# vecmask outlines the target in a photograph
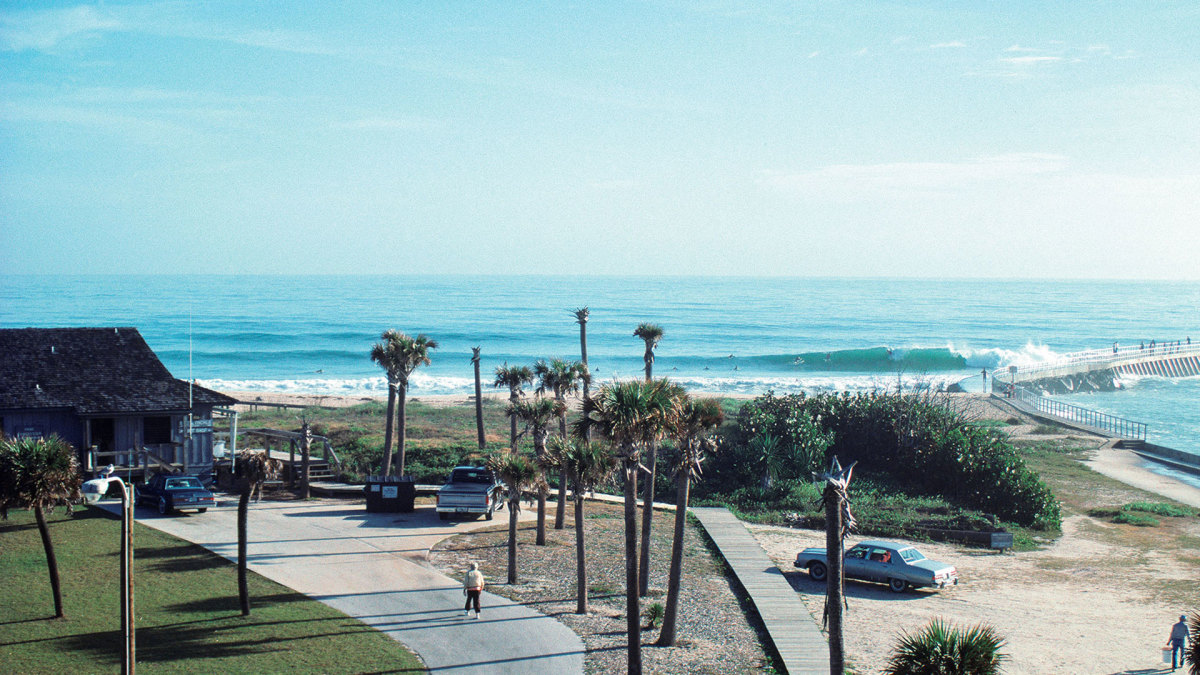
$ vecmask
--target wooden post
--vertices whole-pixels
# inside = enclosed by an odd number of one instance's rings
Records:
[[[295,484],[295,464],[296,442],[294,439],[289,441],[289,452],[288,475],[288,488],[294,488]]]

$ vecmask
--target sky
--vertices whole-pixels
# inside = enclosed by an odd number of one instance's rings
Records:
[[[0,3],[0,273],[599,274],[1200,279],[1200,4],[1189,2],[727,2],[723,0],[603,2],[20,2]]]

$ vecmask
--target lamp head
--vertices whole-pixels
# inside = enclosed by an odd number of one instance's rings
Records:
[[[81,488],[81,493],[86,503],[93,504],[99,501],[107,491],[109,483],[109,478],[97,478],[84,482]]]

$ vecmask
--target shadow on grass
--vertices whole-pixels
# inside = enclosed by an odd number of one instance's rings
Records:
[[[240,615],[220,618],[228,623],[213,626],[211,622],[191,622],[161,626],[137,628],[137,659],[139,663],[194,661],[197,671],[204,672],[203,660],[236,657],[286,651],[292,649],[288,643],[300,640],[327,640],[359,633],[373,632],[372,628],[342,617],[252,624],[242,623]],[[120,630],[74,634],[61,639],[64,649],[77,650],[89,653],[100,663],[119,663],[118,649],[123,639]],[[241,637],[249,627],[256,626],[319,621],[328,622],[330,631],[289,637]]]
[[[173,604],[163,607],[165,611],[182,614],[230,612],[240,615],[240,608],[239,599],[233,594]],[[302,602],[309,600],[306,596],[296,593],[281,593],[265,596],[250,596],[251,608],[285,603]]]

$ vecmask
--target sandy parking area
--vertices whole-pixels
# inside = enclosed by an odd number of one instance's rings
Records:
[[[990,623],[1010,642],[1005,651],[1012,656],[1005,673],[1106,673],[1151,672],[1159,664],[1160,646],[1183,608],[1157,599],[1154,589],[1163,580],[1194,584],[1194,568],[1173,565],[1170,560],[1134,547],[1105,544],[1088,535],[1097,528],[1114,527],[1079,515],[1064,522],[1064,536],[1050,549],[1020,554],[1002,554],[939,543],[916,544],[929,557],[958,566],[961,585],[944,591],[918,590],[893,595],[885,585],[848,581],[845,643],[849,659],[859,673],[879,673],[899,631],[917,631],[936,616],[961,624]],[[786,573],[816,617],[822,615],[823,587],[792,567],[797,551],[808,546],[825,546],[822,532],[749,525],[763,547]],[[847,546],[859,540],[852,535]]]

